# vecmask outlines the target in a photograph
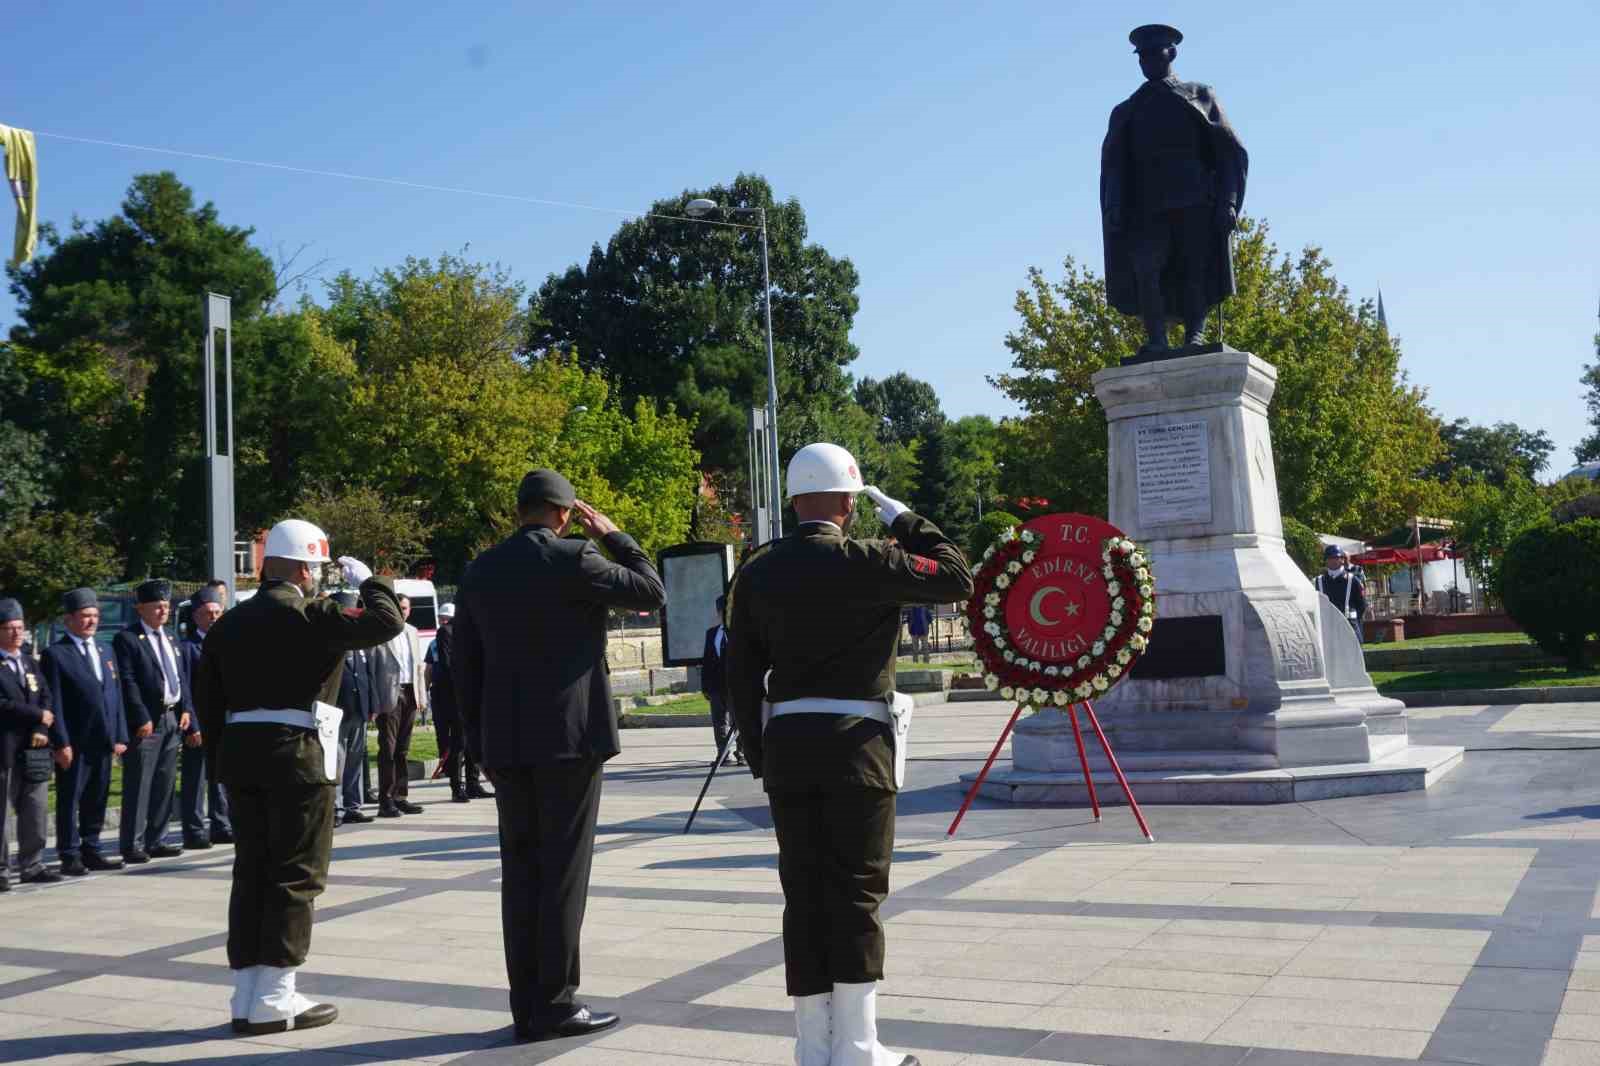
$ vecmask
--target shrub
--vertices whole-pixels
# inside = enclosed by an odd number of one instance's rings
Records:
[[[1316,576],[1323,568],[1323,545],[1312,528],[1292,516],[1284,515],[1282,520],[1286,551],[1308,577]]]
[[[968,548],[970,562],[976,567],[982,554],[1005,529],[1020,524],[1021,520],[1017,516],[1001,511],[992,511],[983,515],[974,529]]]
[[[1525,530],[1509,543],[1501,564],[1500,593],[1507,612],[1547,653],[1564,657],[1569,671],[1581,671],[1585,665],[1585,642],[1600,622],[1600,520],[1583,518],[1561,525],[1542,525]]]

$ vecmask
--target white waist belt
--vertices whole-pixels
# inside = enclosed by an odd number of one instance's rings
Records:
[[[786,714],[803,713],[819,713],[870,718],[892,726],[894,721],[887,702],[880,700],[842,699],[808,697],[771,704],[773,717]]]
[[[227,716],[227,724],[278,724],[314,730],[318,727],[315,717],[311,711],[289,709],[262,709],[258,710],[229,712]]]

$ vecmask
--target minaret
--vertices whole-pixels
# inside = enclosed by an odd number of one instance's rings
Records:
[[[1388,325],[1383,298],[1380,285],[1378,289],[1377,306],[1377,319],[1379,324],[1387,334],[1388,329]]]

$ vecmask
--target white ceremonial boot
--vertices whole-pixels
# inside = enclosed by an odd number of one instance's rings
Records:
[[[230,1004],[232,1029],[236,1032],[244,1032],[248,1023],[256,986],[261,967],[253,966],[234,970],[234,989]]]
[[[832,1031],[831,993],[823,993],[801,997],[793,997],[797,1031],[795,1059],[796,1066],[830,1066]]]
[[[337,1008],[329,1004],[316,1003],[296,991],[296,968],[261,966],[245,1031],[254,1035],[317,1027],[328,1024],[337,1018]]]
[[[834,984],[832,997],[833,1017],[830,1066],[920,1066],[919,1060],[914,1056],[888,1050],[878,1042],[876,1018],[876,982]]]

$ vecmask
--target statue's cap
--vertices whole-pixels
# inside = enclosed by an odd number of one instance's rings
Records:
[[[1172,26],[1161,24],[1148,24],[1138,27],[1129,33],[1129,40],[1134,46],[1136,52],[1161,49],[1179,44],[1183,39],[1182,33]]]

